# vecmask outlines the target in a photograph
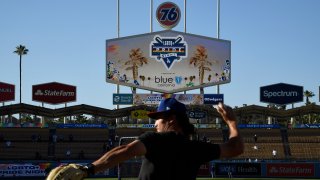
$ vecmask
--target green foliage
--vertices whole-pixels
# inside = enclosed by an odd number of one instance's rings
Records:
[[[306,98],[306,103],[304,104],[308,105],[312,104],[309,99],[313,97],[314,96],[316,95],[311,91],[305,90],[307,91],[303,91],[305,92],[303,93]]]

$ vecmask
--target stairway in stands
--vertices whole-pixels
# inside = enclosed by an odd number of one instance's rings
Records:
[[[291,156],[291,150],[289,145],[288,136],[287,130],[286,128],[282,128],[281,130],[280,128],[281,135],[283,146],[284,151],[286,159],[289,159]]]

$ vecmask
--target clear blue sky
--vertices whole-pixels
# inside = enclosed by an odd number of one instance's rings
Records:
[[[54,81],[77,86],[77,101],[67,105],[86,104],[111,109],[116,108],[112,103],[112,94],[116,92],[116,85],[105,83],[105,40],[117,37],[117,0],[97,0],[91,1],[67,0],[43,1],[35,0],[22,1],[18,0],[0,0],[0,81],[16,85],[16,100],[5,104],[19,103],[19,57],[13,52],[19,44],[25,45],[29,50],[28,55],[23,56],[22,77],[22,102],[40,106],[40,102],[32,102],[32,85],[45,83]],[[221,11],[220,38],[230,40],[232,44],[232,76],[231,83],[220,86],[220,91],[225,97],[225,103],[234,106],[242,106],[242,104],[253,104],[266,106],[265,102],[260,104],[259,87],[282,82],[301,86],[315,93],[315,96],[310,100],[319,104],[319,97],[320,57],[320,34],[320,0],[221,0]],[[120,0],[120,37],[146,33],[150,32],[149,8],[151,0]],[[210,37],[217,37],[216,27],[216,0],[187,0],[187,32]],[[159,31],[163,30],[154,18],[153,23],[153,31]],[[179,25],[172,30],[184,31],[183,16]],[[155,12],[159,4],[166,1],[154,0],[153,12]],[[207,94],[217,92],[215,87],[204,88]],[[130,92],[128,87],[120,87],[120,93],[126,93]],[[181,7],[183,13],[183,0],[172,0]],[[45,105],[46,107],[59,108],[65,105]],[[199,89],[186,93],[194,94],[199,93]],[[138,89],[137,93],[148,93],[150,92]],[[299,103],[294,106],[299,106],[303,103]]]

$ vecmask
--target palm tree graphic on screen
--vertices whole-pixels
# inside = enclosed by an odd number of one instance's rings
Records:
[[[207,49],[203,46],[197,46],[196,50],[194,54],[190,59],[190,60],[189,64],[193,64],[195,66],[193,67],[198,67],[199,73],[200,86],[202,83],[203,85],[204,76],[204,72],[207,71],[211,71],[210,65],[211,67],[212,63],[206,59],[208,58]]]
[[[128,70],[132,70],[134,82],[134,84],[138,86],[140,85],[138,81],[137,80],[139,76],[138,75],[138,70],[140,66],[141,68],[144,64],[148,64],[148,60],[147,58],[143,56],[143,53],[140,48],[136,48],[138,49],[131,49],[129,54],[129,58],[131,58],[123,64],[126,65],[130,65],[124,70],[130,71]]]

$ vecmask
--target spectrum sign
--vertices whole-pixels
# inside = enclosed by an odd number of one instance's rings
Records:
[[[276,104],[281,105],[289,104],[297,102],[302,102],[303,100],[303,87],[289,84],[281,83],[277,83],[279,84],[275,84],[267,86],[260,87],[260,101],[263,102]]]
[[[50,83],[40,84],[32,86],[32,97],[33,101],[44,102],[44,103],[53,104],[58,104],[77,101],[76,100],[76,86],[69,85],[56,82],[52,82]]]
[[[15,86],[11,84],[3,83],[5,82],[0,82],[0,102],[4,102],[8,101],[15,100]]]

